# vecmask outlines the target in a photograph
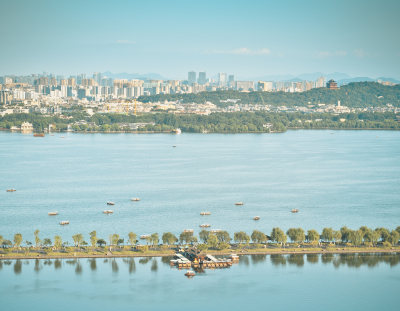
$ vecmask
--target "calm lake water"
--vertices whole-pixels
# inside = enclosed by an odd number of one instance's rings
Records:
[[[254,228],[269,233],[275,225],[286,230],[293,226],[321,230],[325,225],[337,229],[344,225],[355,229],[364,224],[373,227],[383,226],[393,229],[400,224],[400,131],[311,131],[302,130],[276,134],[241,134],[233,135],[211,134],[184,134],[180,135],[156,134],[56,134],[42,138],[16,133],[0,132],[0,234],[9,239],[17,232],[23,233],[24,240],[32,241],[34,229],[39,229],[41,238],[61,235],[64,240],[72,241],[71,235],[82,232],[87,240],[89,231],[96,230],[99,236],[107,239],[110,233],[117,233],[126,238],[130,230],[140,234],[170,231],[178,235],[185,228],[199,229],[201,223],[210,223],[212,228],[226,229],[231,233],[241,230],[251,233]],[[114,215],[103,215],[107,201],[115,201]],[[70,220],[70,225],[62,227],[58,224],[62,220]],[[199,216],[200,211],[209,210],[212,216]],[[53,217],[46,215],[51,211],[58,211],[60,215]],[[130,202],[131,197],[141,197],[141,202]],[[244,201],[244,206],[234,206],[235,201]],[[292,207],[301,210],[298,214],[291,214]],[[13,193],[5,192],[9,188],[18,189]],[[262,217],[258,222],[253,221],[254,216]]]
[[[169,267],[169,258],[50,260],[40,260],[0,261],[0,287],[1,309],[9,311],[16,310],[145,310],[228,310],[333,310],[398,310],[398,291],[400,287],[400,255],[377,254],[349,255],[304,255],[241,256],[239,264],[228,269],[208,270],[188,280],[182,271]]]

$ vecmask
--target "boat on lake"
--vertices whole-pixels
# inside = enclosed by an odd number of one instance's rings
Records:
[[[69,223],[69,221],[67,220],[63,220],[65,221],[61,221],[60,224],[61,225],[68,225]]]
[[[43,137],[46,135],[43,133],[36,133],[32,135],[35,137]]]
[[[112,214],[113,212],[113,210],[104,210],[103,213],[106,214]]]
[[[207,228],[212,226],[209,224],[201,224],[200,227],[203,228]]]
[[[245,204],[241,201],[237,202],[236,201],[235,205],[240,206],[244,205]]]
[[[150,237],[150,235],[142,235],[141,234],[140,239],[146,239]]]
[[[108,200],[107,205],[115,205],[115,203],[111,201],[109,201]]]
[[[255,220],[259,220],[260,218],[260,216],[256,216],[252,219]]]
[[[134,197],[136,198],[131,198],[131,201],[136,201],[134,202],[140,201],[140,198]]]
[[[192,233],[195,231],[192,229],[184,229],[183,232],[186,233]]]
[[[199,214],[203,216],[206,215],[211,215],[211,212],[207,211],[204,211]]]
[[[190,270],[186,272],[185,275],[185,276],[190,277],[194,277],[196,275],[194,271]]]
[[[300,211],[297,209],[292,209],[291,212],[293,213],[297,213]]]
[[[12,188],[11,189],[7,189],[6,192],[14,192],[17,190]]]
[[[49,217],[50,216],[53,216],[58,215],[58,211],[53,211],[55,212],[48,212]]]

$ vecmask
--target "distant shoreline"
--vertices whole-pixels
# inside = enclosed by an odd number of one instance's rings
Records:
[[[291,248],[283,249],[279,248],[269,249],[258,249],[248,250],[244,249],[226,250],[219,251],[215,250],[210,250],[203,252],[205,253],[217,256],[224,256],[233,254],[242,255],[289,255],[296,254],[300,255],[309,254],[362,254],[373,253],[377,254],[382,253],[387,253],[400,254],[400,247],[382,248],[376,248],[372,247],[368,248],[356,248],[352,249],[348,248],[331,247],[326,249],[322,248],[318,248],[314,249],[310,248]],[[49,254],[45,255],[41,254],[34,255],[30,254],[27,255],[23,254],[0,254],[0,260],[34,259],[68,259],[91,258],[121,258],[156,257],[167,257],[175,255],[175,251],[171,250],[166,250],[164,251],[153,251],[125,253],[120,253],[116,252],[109,254],[105,253],[97,254],[90,254],[86,253],[72,252],[61,254]]]

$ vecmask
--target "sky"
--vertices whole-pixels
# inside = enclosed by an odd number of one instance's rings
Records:
[[[103,1],[47,0],[0,0],[0,75],[41,73],[48,72],[64,75],[99,72],[157,73],[171,79],[186,79],[188,71],[206,71],[208,77],[220,72],[232,73],[241,79],[278,75],[295,75],[317,72],[327,73],[342,72],[354,76],[366,76],[374,78],[382,76],[400,79],[400,0],[331,0],[275,1],[241,0],[203,0],[199,1],[179,0]]]

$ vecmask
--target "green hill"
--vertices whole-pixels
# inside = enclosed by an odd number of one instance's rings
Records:
[[[326,88],[319,88],[300,93],[272,92],[253,92],[245,93],[237,91],[229,91],[203,92],[196,94],[163,94],[148,96],[143,96],[138,99],[142,102],[173,101],[180,100],[184,103],[203,103],[207,101],[219,106],[226,106],[230,104],[220,102],[220,100],[233,99],[240,99],[240,103],[245,104],[266,104],[276,106],[305,106],[309,104],[336,104],[339,99],[342,105],[350,107],[381,107],[390,104],[396,107],[400,107],[400,85],[391,86],[387,86],[374,82],[355,82],[341,87],[337,90],[330,90]]]

